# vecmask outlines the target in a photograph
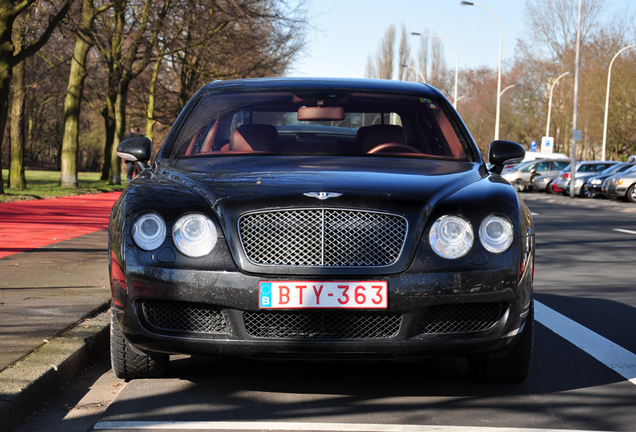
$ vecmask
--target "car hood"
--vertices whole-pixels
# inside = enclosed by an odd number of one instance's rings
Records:
[[[177,160],[162,160],[153,171],[154,175],[178,184],[204,199],[212,209],[225,235],[228,245],[237,265],[245,271],[276,274],[294,274],[294,267],[268,266],[257,266],[248,260],[242,248],[238,222],[242,216],[250,213],[282,210],[337,209],[389,213],[404,217],[407,221],[405,241],[400,259],[388,267],[365,268],[365,274],[389,274],[402,272],[413,258],[429,219],[443,201],[453,206],[453,211],[474,213],[472,203],[489,203],[483,211],[492,211],[491,206],[500,204],[483,196],[486,191],[503,187],[515,194],[510,185],[498,176],[490,176],[484,166],[477,163],[437,160],[376,157],[269,156],[242,157],[192,158]],[[329,269],[330,274],[350,274],[351,268]],[[303,269],[306,274],[322,274],[325,270],[318,267]],[[319,199],[320,192],[336,194],[328,199]]]
[[[445,197],[487,175],[478,164],[465,162],[384,158],[364,158],[350,157],[338,159],[331,157],[273,157],[232,157],[162,161],[156,173],[181,184],[206,200],[218,214],[293,207],[346,207],[410,213],[429,210]],[[323,200],[310,195],[328,192],[342,195]]]

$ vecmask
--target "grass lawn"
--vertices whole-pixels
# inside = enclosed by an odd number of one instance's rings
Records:
[[[69,188],[63,188],[59,186],[60,176],[60,171],[49,171],[27,170],[25,174],[26,176],[27,189],[21,190],[6,187],[8,176],[8,170],[3,169],[2,173],[4,185],[4,195],[0,195],[0,202],[6,202],[59,197],[84,194],[117,191],[122,191],[125,186],[125,175],[121,185],[109,185],[107,181],[100,181],[100,172],[82,172],[78,174],[79,186],[77,189]]]

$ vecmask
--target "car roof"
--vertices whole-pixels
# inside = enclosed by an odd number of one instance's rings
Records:
[[[264,90],[268,91],[277,90],[319,89],[326,91],[331,90],[405,92],[426,93],[432,96],[440,94],[435,88],[427,84],[392,80],[341,78],[309,78],[294,77],[290,78],[250,78],[224,81],[219,79],[202,87],[201,91],[205,92],[214,91],[231,91]]]

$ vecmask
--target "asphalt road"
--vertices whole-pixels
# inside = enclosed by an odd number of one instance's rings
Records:
[[[633,259],[636,248],[636,213],[618,211],[599,202],[581,201],[553,203],[529,195],[526,201],[533,212],[537,234],[535,284],[537,319],[534,359],[529,378],[522,385],[483,385],[469,381],[464,359],[431,359],[417,364],[354,364],[264,363],[196,357],[172,357],[170,375],[163,379],[126,382],[113,378],[107,360],[87,371],[43,411],[24,425],[18,432],[36,430],[63,431],[110,430],[254,430],[372,430],[465,431],[474,426],[480,431],[522,431],[526,429],[558,430],[635,431],[636,427],[636,270]]]

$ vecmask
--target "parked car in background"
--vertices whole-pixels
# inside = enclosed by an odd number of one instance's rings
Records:
[[[567,155],[560,153],[536,152],[526,151],[525,156],[521,163],[533,161],[539,159],[548,159],[552,160],[554,159],[569,160],[569,157]]]
[[[539,159],[533,161],[522,163],[507,172],[502,172],[502,177],[504,178],[512,184],[519,193],[533,188],[533,180],[536,176],[545,175],[557,174],[569,164],[569,159],[556,159],[552,160],[548,159]]]
[[[585,197],[589,198],[598,197],[605,197],[603,190],[603,185],[607,179],[614,175],[622,173],[626,173],[630,172],[636,168],[636,162],[623,162],[625,163],[620,163],[608,168],[597,175],[594,175],[586,179],[581,194]]]
[[[523,160],[518,163],[509,163],[504,166],[503,174],[512,170],[519,169],[522,163],[523,164],[531,163],[539,159],[545,159],[552,160],[556,159],[569,160],[568,156],[560,153],[556,153],[534,152],[526,151],[525,155]]]
[[[617,164],[617,161],[578,161],[576,164],[576,175],[574,193],[578,196],[582,196],[581,193],[582,186],[585,178],[593,176],[594,174],[604,170],[613,165]],[[555,187],[563,191],[562,193],[568,195],[569,193],[571,172],[570,165],[569,165],[560,172],[555,182]]]
[[[541,192],[545,191],[550,194],[559,193],[561,192],[554,189],[555,181],[559,174],[559,172],[551,174],[536,176],[532,181],[532,186],[534,190]]]
[[[634,170],[614,175],[607,179],[603,186],[603,193],[610,198],[621,198],[631,202],[636,202],[636,167]]]

